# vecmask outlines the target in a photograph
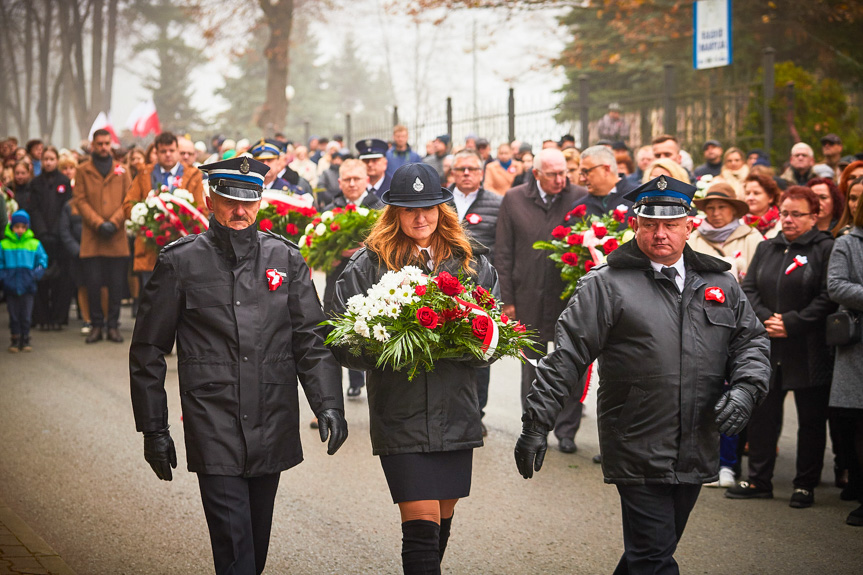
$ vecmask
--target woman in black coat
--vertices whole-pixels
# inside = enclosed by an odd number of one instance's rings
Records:
[[[815,226],[819,210],[819,200],[812,190],[803,186],[792,186],[783,193],[780,202],[781,233],[758,246],[743,283],[743,289],[771,339],[772,380],[767,398],[754,411],[748,427],[749,451],[749,478],[726,492],[728,498],[771,498],[777,443],[781,429],[784,398],[789,389],[794,391],[799,426],[795,477],[790,505],[796,508],[810,507],[814,500],[814,489],[820,481],[826,443],[826,427],[833,357],[825,342],[825,319],[837,306],[827,296],[827,269],[834,238]]]
[[[38,325],[45,329],[60,330],[62,325],[68,324],[68,313],[74,289],[74,283],[71,278],[70,264],[60,236],[60,220],[64,205],[72,198],[72,185],[68,178],[58,170],[59,153],[55,147],[49,146],[44,150],[42,158],[42,172],[31,181],[30,188],[31,220],[34,233],[45,249],[49,259],[49,268],[39,285],[33,313],[33,324]]]
[[[379,455],[393,500],[400,508],[403,534],[402,559],[405,574],[438,574],[449,536],[454,507],[459,498],[468,496],[470,491],[473,449],[483,444],[474,367],[487,364],[468,357],[463,360],[440,360],[431,372],[418,372],[411,382],[406,373],[375,367],[376,358],[354,356],[346,348],[335,348],[334,354],[345,367],[369,371],[367,384],[370,415],[370,432],[374,455]],[[425,267],[431,276],[444,271],[466,274],[477,285],[484,287],[498,297],[497,274],[485,256],[476,252],[459,224],[457,213],[444,203],[452,199],[452,193],[441,186],[435,169],[425,164],[405,164],[394,173],[391,188],[380,197],[387,205],[365,243],[366,247],[355,254],[337,283],[333,312],[342,314],[350,297],[365,293],[388,271],[411,265]]]

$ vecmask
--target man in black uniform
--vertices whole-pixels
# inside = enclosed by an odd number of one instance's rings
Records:
[[[745,426],[756,403],[766,396],[770,376],[769,343],[765,329],[724,261],[692,251],[685,243],[693,227],[687,216],[696,187],[662,175],[627,194],[634,203],[636,238],[611,253],[605,263],[584,276],[556,325],[556,349],[540,361],[523,411],[523,430],[514,450],[518,470],[526,479],[541,468],[546,449],[546,435],[572,388],[595,358],[599,360],[598,423],[604,481],[617,485],[622,507],[624,551],[614,574],[678,574],[673,555],[703,483],[717,480],[719,467],[719,433],[734,434]]]
[[[340,383],[340,367],[324,344],[323,313],[307,268],[296,246],[275,235],[258,231],[255,223],[267,165],[245,156],[203,166],[209,174],[211,220],[209,230],[199,235],[189,235],[162,249],[150,281],[142,294],[130,351],[131,395],[137,430],[144,433],[144,456],[160,479],[171,481],[177,457],[168,427],[164,355],[170,352],[176,337],[183,424],[189,471],[197,473],[209,530],[217,574],[260,574],[265,566],[274,504],[280,472],[302,462],[298,415],[297,378],[319,422],[322,442],[329,436],[328,453],[334,454],[347,437]]]

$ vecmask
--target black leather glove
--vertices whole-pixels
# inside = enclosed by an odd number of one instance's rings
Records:
[[[98,233],[103,237],[108,238],[114,235],[117,231],[117,226],[113,223],[109,221],[105,221],[100,225],[98,229]]]
[[[144,432],[144,453],[145,459],[159,478],[166,481],[172,481],[172,473],[171,469],[177,467],[177,458],[174,444],[167,427],[165,429],[153,432]]]
[[[735,386],[725,393],[719,400],[714,408],[715,420],[720,432],[728,436],[736,435],[745,427],[749,420],[756,403],[753,395],[746,389]]]
[[[337,409],[331,408],[324,410],[317,415],[320,435],[322,442],[326,441],[329,434],[329,442],[327,448],[327,454],[334,455],[348,437],[348,426],[343,414]]]
[[[523,430],[517,441],[514,451],[515,460],[519,471],[524,478],[528,479],[533,476],[533,472],[541,469],[547,449],[547,439],[548,429],[541,423],[526,420],[523,424]]]

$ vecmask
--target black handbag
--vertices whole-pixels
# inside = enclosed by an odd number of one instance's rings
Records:
[[[850,310],[841,310],[826,317],[826,330],[825,337],[827,345],[832,346],[843,346],[861,342],[860,314]]]

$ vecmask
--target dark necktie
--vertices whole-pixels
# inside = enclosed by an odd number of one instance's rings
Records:
[[[663,266],[660,271],[664,275],[670,279],[670,280],[675,281],[678,274],[678,270],[674,267]],[[676,286],[676,281],[675,284]]]
[[[419,254],[419,258],[422,263],[423,268],[430,273],[432,270],[430,264],[430,257],[429,252],[425,249],[421,249]]]

